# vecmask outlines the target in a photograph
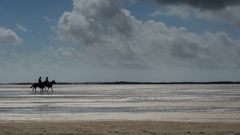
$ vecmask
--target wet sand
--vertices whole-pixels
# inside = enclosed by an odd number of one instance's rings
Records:
[[[6,86],[0,85],[0,135],[16,135],[65,135],[63,134],[72,135],[76,134],[85,135],[160,135],[213,135],[240,135],[240,94],[239,85],[78,85],[64,86],[56,85],[54,92],[46,93],[35,93],[31,91],[27,85],[25,86],[8,85]]]
[[[0,135],[9,135],[13,134],[20,135],[27,135],[31,134],[36,135],[66,135],[72,135],[76,134],[83,135],[205,135],[203,134],[210,135],[240,135],[240,123],[213,123],[179,122],[171,122],[149,121],[51,121],[53,122],[47,121],[0,121]]]

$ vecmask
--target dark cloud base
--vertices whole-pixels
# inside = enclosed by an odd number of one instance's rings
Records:
[[[240,0],[154,0],[161,5],[187,5],[192,7],[199,8],[203,10],[220,10],[226,8],[228,6],[238,5],[240,4]]]

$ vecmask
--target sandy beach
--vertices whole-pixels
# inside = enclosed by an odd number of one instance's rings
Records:
[[[12,134],[21,135],[27,135],[31,134],[36,135],[60,135],[58,134],[67,135],[72,135],[76,134],[83,135],[205,135],[203,134],[210,135],[240,135],[240,123],[204,123],[182,122],[176,122],[138,121],[56,121],[52,122],[48,121],[2,121],[0,124],[0,135],[8,135]]]
[[[87,135],[177,135],[240,135],[240,111],[239,102],[240,93],[239,89],[240,85],[73,85],[69,86],[61,85],[54,87],[54,93],[35,93],[29,90],[29,86],[19,86],[13,85],[3,86],[0,87],[0,135],[31,135],[29,134],[38,135],[75,135],[73,134]]]

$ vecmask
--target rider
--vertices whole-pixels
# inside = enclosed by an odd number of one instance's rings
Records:
[[[48,77],[46,77],[45,81],[48,85],[49,83]]]
[[[42,83],[41,78],[40,76],[38,82],[40,85]]]

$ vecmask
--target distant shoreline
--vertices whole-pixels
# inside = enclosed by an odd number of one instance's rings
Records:
[[[115,85],[113,84],[120,85],[129,85],[134,84],[132,85],[143,84],[240,84],[240,81],[219,81],[203,82],[136,82],[120,81],[117,81],[113,82],[57,82],[58,85]],[[0,83],[0,85],[30,85],[34,83],[32,82],[22,82],[18,83]]]

